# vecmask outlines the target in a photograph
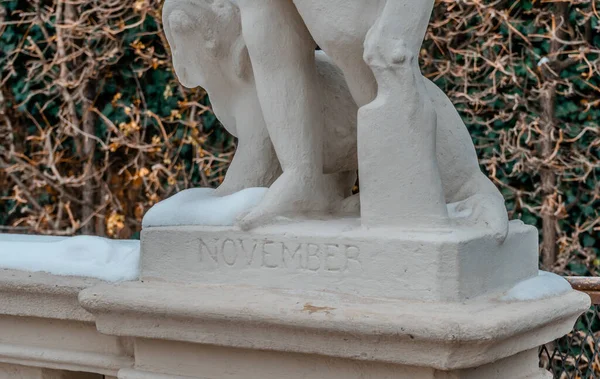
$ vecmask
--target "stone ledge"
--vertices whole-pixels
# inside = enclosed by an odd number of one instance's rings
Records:
[[[0,314],[7,315],[76,320],[87,322],[93,322],[94,318],[78,304],[77,299],[78,293],[83,289],[104,283],[100,280],[80,277],[63,277],[41,272],[28,272],[13,270],[0,269],[0,296],[2,300],[2,306]]]
[[[80,277],[64,277],[38,272],[27,272],[12,270],[0,270],[0,297],[2,305],[0,309],[0,363],[51,369],[88,372],[115,376],[120,368],[133,366],[133,354],[126,339],[100,334],[95,327],[95,317],[80,306],[77,296],[81,290],[104,282],[100,280]]]
[[[119,379],[196,379],[198,378],[186,376],[172,375],[159,374],[145,371],[130,369],[122,369],[119,373]]]
[[[538,259],[538,231],[519,222],[511,222],[508,239],[501,245],[484,229],[463,228],[416,230],[363,229],[356,219],[337,219],[325,221],[308,220],[282,225],[272,225],[245,232],[229,227],[157,227],[144,229],[142,236],[141,278],[146,281],[191,282],[202,284],[252,285],[260,287],[296,289],[306,291],[332,291],[371,297],[383,297],[439,301],[461,301],[507,289],[519,282],[537,275]]]
[[[136,363],[135,372],[139,375],[130,377],[137,379],[145,378],[172,379],[199,377],[206,379],[262,379],[269,378],[304,379],[308,378],[331,379],[362,379],[366,378],[425,379],[537,379],[547,378],[542,370],[538,368],[538,349],[533,349],[499,361],[472,369],[448,371],[441,371],[428,367],[420,367],[316,355],[254,349],[245,349],[160,340],[136,339]],[[118,377],[122,378],[124,372],[130,372],[134,370],[121,370]],[[158,374],[155,376],[143,376],[147,373]]]
[[[116,376],[119,370],[124,367],[129,367],[133,366],[133,358],[129,357],[121,357],[113,355],[90,352],[34,347],[36,346],[24,346],[0,344],[0,362],[4,363],[21,365],[29,367],[37,367],[53,369],[96,373],[111,376]]]
[[[503,302],[495,298],[461,303],[441,303],[383,299],[371,299],[332,293],[316,293],[235,286],[179,285],[163,283],[124,283],[120,285],[102,285],[82,291],[79,298],[82,306],[95,315],[98,330],[106,334],[198,343],[233,347],[315,354],[336,357],[430,367],[446,371],[480,366],[531,349],[568,333],[578,316],[589,307],[590,301],[587,295],[574,291],[548,299],[525,302]]]

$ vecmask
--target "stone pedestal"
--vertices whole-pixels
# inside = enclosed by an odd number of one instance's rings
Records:
[[[326,378],[487,379],[549,379],[549,374],[538,368],[537,347],[569,332],[579,314],[589,307],[589,297],[566,287],[541,289],[549,283],[537,278],[537,234],[535,229],[513,222],[507,243],[499,245],[482,231],[465,230],[409,231],[363,230],[352,219],[333,222],[304,222],[291,225],[265,227],[248,233],[230,228],[147,228],[143,234],[141,282],[97,286],[80,292],[80,304],[95,316],[98,331],[109,335],[133,337],[135,348],[135,366],[118,371],[120,379],[165,378]]]
[[[357,218],[319,221],[307,221],[290,224],[266,226],[250,232],[243,232],[230,227],[160,227],[144,229],[142,236],[141,278],[145,281],[155,280],[187,283],[252,285],[264,288],[283,288],[303,290],[330,291],[372,297],[384,297],[430,301],[461,301],[489,293],[505,290],[519,282],[537,275],[537,251],[538,233],[536,229],[517,221],[512,223],[507,240],[501,245],[484,230],[469,228],[411,230],[397,229],[364,229]]]
[[[83,306],[96,315],[97,328],[104,334],[135,336],[135,368],[119,372],[119,378],[148,378],[197,377],[214,379],[225,378],[411,378],[461,378],[502,379],[545,378],[549,375],[538,369],[537,347],[570,331],[578,314],[590,304],[586,295],[573,291],[551,298],[526,302],[507,302],[497,299],[459,303],[446,303],[366,298],[340,294],[252,288],[244,286],[191,285],[156,283],[132,283],[115,286],[101,286],[83,291],[79,297]]]

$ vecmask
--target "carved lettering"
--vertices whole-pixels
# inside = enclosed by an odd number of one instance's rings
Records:
[[[291,244],[282,243],[282,259],[286,268],[302,268],[302,256],[305,255],[303,250],[304,244],[298,244],[295,249],[290,247]]]
[[[360,254],[360,250],[357,246],[347,245],[345,253],[347,260],[345,271],[362,271],[362,265],[359,260]]]
[[[308,251],[305,268],[311,271],[317,271],[322,267],[321,258],[321,250],[319,245],[311,243],[307,243],[307,251]]]
[[[248,241],[248,245],[252,243],[252,247],[251,249],[247,249],[243,239],[238,240],[241,253],[245,256],[245,261],[247,265],[248,266],[252,266],[257,249],[258,243],[254,240]]]
[[[199,241],[200,245],[200,258],[201,262],[207,262],[214,266],[218,266],[218,247],[211,243],[207,244],[204,240],[200,239]],[[212,250],[211,247],[209,247],[212,246]]]
[[[225,239],[222,244],[221,249],[223,260],[228,266],[234,266],[237,260],[238,256],[238,250],[236,245],[234,241],[230,239]],[[229,249],[228,247],[227,243],[229,245]]]
[[[358,273],[362,271],[361,252],[358,246],[330,243],[301,243],[244,239],[221,238],[223,239],[199,239],[199,249],[200,261],[209,268],[258,269],[263,268],[302,271],[337,273],[344,273],[351,272]]]
[[[277,245],[281,246],[281,243],[271,242],[273,241],[264,242],[262,250],[262,266],[268,268],[278,268],[279,266],[281,254],[280,250],[278,255]]]
[[[325,248],[324,269],[331,272],[339,272],[345,269],[347,259],[346,255],[340,252],[340,246],[336,244],[324,244]]]

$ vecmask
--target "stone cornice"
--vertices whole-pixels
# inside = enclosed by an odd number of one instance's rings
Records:
[[[78,301],[78,293],[85,288],[103,283],[99,280],[87,278],[55,276],[47,273],[0,270],[0,363],[14,365],[96,373],[105,375],[116,376],[120,368],[133,367],[133,350],[130,342],[126,339],[100,334],[96,329],[94,316],[81,307]]]
[[[41,347],[0,344],[0,362],[4,363],[15,364],[32,367],[38,367],[56,369],[65,369],[71,371],[92,372],[112,376],[116,376],[119,370],[124,367],[129,367],[133,366],[133,357],[118,356],[96,352],[91,352],[67,350],[63,350],[55,348],[45,348]]]
[[[362,298],[345,295],[262,289],[238,286],[178,285],[158,283],[125,283],[118,285],[102,285],[82,291],[79,297],[81,305],[95,315],[98,329],[107,334],[190,342],[241,348],[248,348],[312,354],[409,365],[421,365],[443,370],[452,370],[482,365],[532,348],[568,333],[577,316],[589,306],[589,297],[574,291],[548,299],[529,302],[504,302],[493,299],[461,303],[442,303]]]
[[[77,301],[77,295],[81,290],[102,283],[101,280],[77,277],[62,277],[40,272],[29,272],[0,269],[0,295],[2,302],[1,314],[6,315],[62,319],[90,322],[94,321],[93,316],[80,307]]]

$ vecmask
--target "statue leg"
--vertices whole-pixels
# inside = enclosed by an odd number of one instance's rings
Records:
[[[352,96],[356,103],[360,107],[369,103],[374,99],[377,93],[377,85],[372,71],[363,58],[365,36],[379,15],[382,0],[352,0],[334,1],[312,0],[294,0],[294,3],[313,37],[319,46],[343,73]]]
[[[241,218],[240,226],[246,230],[266,222],[275,216],[290,213],[323,212],[340,204],[342,197],[338,190],[337,178],[323,174],[323,135],[322,104],[320,99],[314,52],[316,45],[291,0],[238,0],[242,22],[243,35],[247,45],[255,77],[256,87],[268,131],[283,172],[271,187],[262,202],[248,214]]]
[[[368,226],[393,226],[420,227],[443,226],[448,224],[448,216],[436,153],[437,115],[426,89],[418,65],[418,55],[434,1],[388,0],[375,24],[368,33],[365,42],[365,60],[372,69],[378,84],[378,93],[376,99],[359,110],[358,127],[358,148],[362,223]]]
[[[358,115],[358,146],[361,210],[363,224],[370,226],[385,226],[445,224],[447,219],[446,205],[436,158],[436,113],[425,90],[416,60],[434,1],[401,0],[401,4],[394,4],[397,0],[380,1],[347,0],[341,8],[338,3],[315,0],[293,0],[315,40],[343,71],[354,99],[361,108]],[[394,61],[399,46],[405,56],[403,62]],[[364,47],[379,51],[367,51],[368,59],[363,59]],[[346,201],[344,208],[354,204]],[[365,44],[365,37],[370,29],[369,36]]]
[[[242,104],[243,108],[239,113],[244,115],[244,119],[239,121],[240,125],[236,126],[236,136],[238,140],[238,145],[234,156],[223,182],[216,190],[215,195],[224,196],[252,187],[270,187],[281,174],[281,168],[264,122],[262,112],[257,98],[249,96],[247,101]]]
[[[436,151],[446,202],[453,203],[452,209],[463,211],[465,207],[471,210],[467,221],[476,225],[488,227],[502,240],[507,233],[508,220],[502,196],[488,178],[481,172],[471,138],[460,116],[449,99],[436,85],[426,78],[422,78],[427,95],[431,98],[437,117]],[[326,2],[319,0],[294,0],[296,5],[308,28],[318,44],[343,72],[353,97],[359,106],[363,106],[374,100],[377,93],[378,86],[372,70],[363,58],[364,52],[364,43],[367,33],[375,23],[385,2],[384,0],[346,0],[342,8],[336,1]],[[351,212],[359,209],[358,196],[344,200],[343,210]],[[413,43],[415,48],[421,43],[417,38]],[[406,14],[415,15],[414,11]],[[424,19],[428,12],[423,12]]]

